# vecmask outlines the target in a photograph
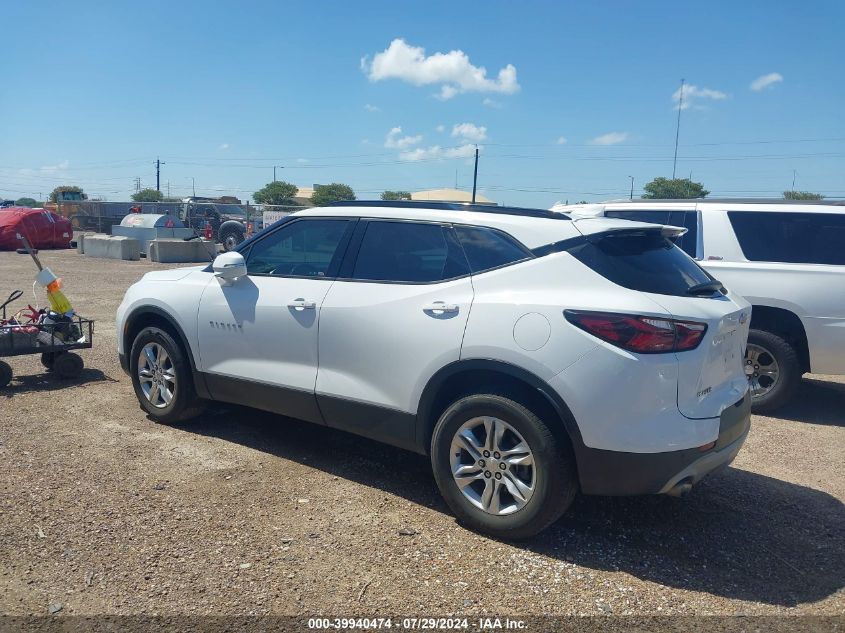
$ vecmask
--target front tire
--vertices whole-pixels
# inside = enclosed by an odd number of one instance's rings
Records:
[[[518,540],[532,537],[558,519],[571,505],[578,488],[574,465],[569,453],[546,424],[521,403],[504,396],[492,394],[477,394],[464,397],[453,404],[442,414],[434,430],[431,446],[431,459],[435,479],[444,499],[461,523],[497,538]]]
[[[234,250],[238,245],[244,241],[245,237],[243,230],[238,227],[225,227],[221,229],[219,237],[220,241],[223,245],[224,251],[228,252]]]
[[[797,351],[790,343],[780,336],[764,330],[752,329],[749,334],[745,360],[746,372],[749,379],[752,401],[752,411],[756,413],[770,412],[786,404],[793,396],[801,380],[802,374],[801,365]]]
[[[202,403],[196,395],[189,363],[181,347],[167,331],[155,327],[149,327],[142,330],[136,337],[132,346],[130,356],[130,373],[134,390],[142,409],[157,421],[168,424],[183,422],[197,416],[203,409]]]

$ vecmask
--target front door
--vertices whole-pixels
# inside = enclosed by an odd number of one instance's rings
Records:
[[[244,253],[249,274],[227,285],[215,278],[204,291],[198,311],[198,332],[201,370],[204,374],[211,394],[216,399],[244,404],[311,421],[322,422],[314,395],[317,367],[317,333],[321,306],[330,288],[355,220],[326,218],[298,218],[291,220],[255,242]]]

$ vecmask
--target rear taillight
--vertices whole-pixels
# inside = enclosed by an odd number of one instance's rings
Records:
[[[692,350],[698,346],[703,338],[707,328],[707,324],[701,323],[637,315],[569,310],[565,310],[564,315],[570,323],[605,341],[626,350],[638,353],[665,353]]]

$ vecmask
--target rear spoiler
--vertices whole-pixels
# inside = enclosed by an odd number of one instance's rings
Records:
[[[537,257],[541,257],[552,253],[565,251],[585,243],[594,243],[608,237],[630,235],[643,235],[659,233],[663,238],[674,239],[687,233],[687,228],[674,226],[642,223],[637,222],[638,227],[609,227],[604,230],[575,237],[538,247],[530,250]],[[625,220],[623,222],[631,224],[632,222]]]

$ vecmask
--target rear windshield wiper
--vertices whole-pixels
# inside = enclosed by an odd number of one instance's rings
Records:
[[[687,289],[685,293],[692,295],[701,295],[712,294],[715,292],[724,292],[723,284],[719,281],[714,279],[713,280],[695,285]]]

